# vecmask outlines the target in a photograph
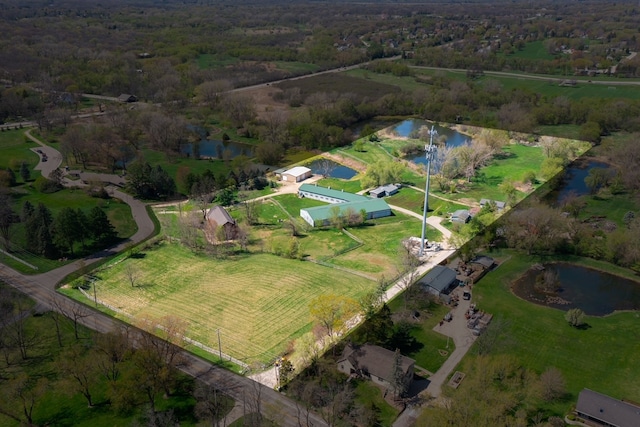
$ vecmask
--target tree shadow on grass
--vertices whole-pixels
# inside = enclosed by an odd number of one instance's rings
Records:
[[[591,325],[587,323],[582,323],[584,324],[578,325],[577,324],[576,329],[583,330],[587,330],[592,328],[592,326]]]

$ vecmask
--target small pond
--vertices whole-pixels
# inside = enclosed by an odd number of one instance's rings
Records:
[[[431,127],[432,125],[437,132],[437,134],[434,138],[434,144],[440,141],[446,141],[446,147],[457,147],[466,143],[471,138],[468,136],[458,132],[452,129],[440,126],[424,120],[414,119],[410,119],[402,122],[391,128],[399,136],[404,137],[417,138],[419,130],[423,126]],[[424,153],[419,153],[421,154],[408,159],[412,161],[412,162],[420,164],[426,164],[426,159]]]
[[[305,166],[312,170],[312,173],[322,175],[327,174],[328,177],[343,179],[348,180],[352,178],[357,175],[357,171],[346,166],[340,164],[328,159],[317,159],[310,163]]]
[[[573,162],[566,170],[563,182],[557,191],[557,195],[555,198],[556,204],[560,204],[570,195],[580,196],[589,194],[589,189],[585,183],[585,179],[589,174],[590,170],[594,168],[609,168],[609,165],[605,163],[597,161],[582,161]]]
[[[516,295],[528,301],[538,304],[566,310],[573,308],[581,308],[586,314],[600,316],[609,314],[617,310],[640,310],[640,283],[604,272],[568,263],[555,263],[551,264],[544,264],[544,271],[532,268],[513,284],[512,289]],[[536,279],[545,273],[545,271],[550,271],[557,275],[558,287],[555,292],[545,293],[536,286]]]
[[[226,158],[231,159],[243,154],[248,157],[253,157],[253,145],[230,141],[212,140],[202,140],[199,143],[200,158],[207,158],[221,159]],[[182,153],[191,156],[193,152],[193,143],[183,144],[181,148]]]

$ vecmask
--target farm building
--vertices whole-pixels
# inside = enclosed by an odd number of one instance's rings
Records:
[[[351,193],[315,185],[307,184],[302,184],[298,190],[298,196],[302,198],[308,198],[334,204],[339,203],[373,200],[369,197]]]
[[[329,205],[301,209],[300,214],[303,219],[312,226],[319,226],[328,225],[333,217],[337,215],[348,218],[352,215],[358,215],[363,211],[365,215],[365,219],[372,219],[384,217],[391,215],[391,209],[385,201],[351,193],[332,189],[315,185],[306,184],[302,184],[298,191],[299,197],[312,199],[328,203]]]
[[[464,224],[469,222],[471,218],[471,213],[467,210],[462,209],[454,212],[453,213],[451,217],[451,222],[460,223]]]
[[[640,407],[630,403],[616,399],[606,395],[587,389],[583,389],[579,394],[578,400],[575,411],[578,416],[588,421],[589,425],[602,426],[633,427],[640,425]]]
[[[376,188],[376,189],[369,191],[370,196],[378,198],[390,196],[397,193],[399,191],[399,187],[398,185],[390,184],[386,184],[388,185],[381,186]]]
[[[341,357],[337,362],[338,370],[348,375],[355,375],[370,379],[375,383],[388,388],[394,389],[394,368],[396,357],[395,352],[386,349],[378,346],[367,344],[359,346],[350,343],[346,345]],[[400,368],[403,374],[402,378],[404,390],[408,389],[413,379],[415,361],[413,359],[400,355]]]
[[[458,282],[455,271],[447,267],[439,265],[436,265],[425,275],[418,282],[426,291],[438,296],[449,293],[450,291]]]
[[[387,203],[383,200],[377,199],[370,199],[366,200],[338,203],[332,203],[328,205],[302,209],[300,211],[300,216],[308,223],[312,226],[320,226],[329,225],[333,216],[337,214],[342,217],[348,218],[352,215],[360,215],[363,211],[366,219],[373,219],[390,216],[391,214],[391,209]]]
[[[287,170],[281,173],[281,180],[289,182],[300,182],[312,176],[312,172],[309,168],[302,166],[298,166]]]
[[[208,222],[215,227],[222,227],[224,230],[225,237],[227,240],[231,240],[235,238],[237,234],[238,226],[236,222],[223,207],[219,206],[213,206],[207,213],[206,217]]]

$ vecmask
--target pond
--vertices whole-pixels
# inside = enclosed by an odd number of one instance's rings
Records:
[[[570,165],[566,170],[562,183],[555,193],[558,193],[555,198],[556,204],[560,204],[570,195],[580,196],[589,194],[590,191],[585,182],[585,178],[589,175],[590,170],[594,168],[609,168],[609,165],[605,163],[597,161],[592,161],[578,160]]]
[[[414,119],[408,119],[392,127],[392,131],[401,137],[417,138],[419,130],[423,126],[428,126],[430,129],[432,125],[437,132],[437,134],[434,138],[434,144],[440,141],[444,141],[447,147],[457,147],[466,143],[471,138],[468,136],[458,132],[452,129],[444,127],[438,125],[424,120]],[[415,163],[422,164],[426,164],[426,159],[424,153],[419,153],[421,154],[408,159]]]
[[[581,308],[586,314],[600,316],[612,313],[616,310],[640,310],[640,283],[604,272],[568,263],[543,264],[544,271],[533,268],[529,269],[524,275],[513,284],[512,289],[517,296],[534,303],[566,310],[573,308]],[[545,293],[535,284],[546,271],[556,274],[558,287],[555,292]]]
[[[328,177],[337,178],[348,180],[354,177],[358,172],[346,166],[340,164],[328,159],[317,159],[306,165],[315,174],[324,175],[325,173]]]
[[[228,159],[232,159],[240,155],[244,155],[248,157],[253,157],[253,145],[231,141],[211,140],[203,140],[199,142],[200,158]],[[193,152],[193,143],[190,143],[182,145],[181,150],[182,153],[191,156]]]

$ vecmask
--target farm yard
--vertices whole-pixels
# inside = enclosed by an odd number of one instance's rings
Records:
[[[97,283],[97,296],[99,300],[117,309],[116,316],[134,324],[136,319],[151,318],[157,319],[167,315],[177,316],[187,323],[187,336],[217,350],[217,330],[220,329],[222,351],[249,364],[266,364],[285,351],[293,340],[312,330],[308,304],[315,298],[324,294],[336,294],[356,299],[376,287],[376,282],[343,271],[322,266],[309,262],[288,259],[269,254],[240,255],[225,259],[213,259],[207,256],[194,254],[182,245],[162,242],[135,256],[115,263],[96,274],[100,279]],[[129,274],[135,271],[136,279],[132,287]]]

